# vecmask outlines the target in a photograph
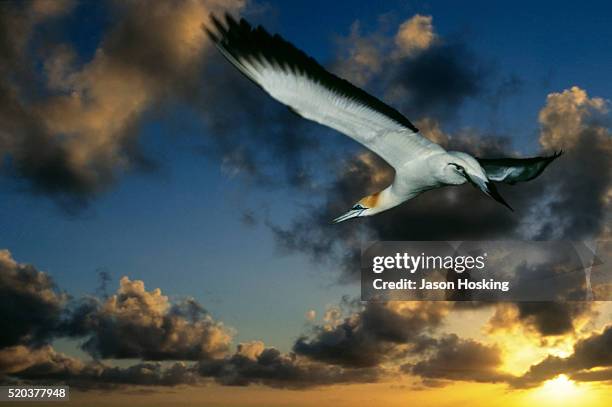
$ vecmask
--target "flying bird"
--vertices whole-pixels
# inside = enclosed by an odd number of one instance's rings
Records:
[[[497,191],[495,182],[511,184],[532,180],[563,152],[544,157],[483,159],[474,157],[464,152],[450,151],[422,136],[416,126],[395,109],[361,89],[327,71],[313,59],[278,35],[270,35],[261,25],[254,29],[244,18],[238,22],[227,14],[225,24],[211,14],[212,27],[204,29],[221,54],[239,70],[273,98],[287,106],[302,117],[332,128],[352,138],[378,155],[395,169],[395,176],[391,185],[381,191],[362,198],[346,213],[334,219],[335,223],[358,217],[371,216],[399,205],[428,190],[450,185],[460,185],[468,182],[511,210],[510,206]]]

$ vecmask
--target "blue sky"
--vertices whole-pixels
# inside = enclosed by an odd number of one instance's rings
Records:
[[[68,215],[44,196],[25,192],[19,182],[2,178],[0,246],[9,248],[16,260],[33,264],[52,275],[58,285],[76,297],[96,291],[98,270],[108,270],[113,278],[108,291],[113,291],[122,275],[144,280],[148,288],[161,287],[164,293],[173,297],[195,296],[217,317],[238,330],[237,341],[258,338],[286,350],[305,322],[304,313],[311,308],[322,312],[326,305],[336,303],[343,294],[357,295],[357,285],[335,285],[336,276],[329,265],[314,265],[306,258],[296,254],[282,255],[265,224],[245,225],[241,219],[245,209],[259,213],[281,225],[287,224],[310,198],[293,190],[260,188],[239,177],[230,177],[221,170],[220,162],[196,151],[201,142],[195,132],[211,131],[195,124],[182,131],[151,114],[141,128],[141,145],[159,165],[154,171],[129,173],[78,214]],[[386,33],[393,36],[398,24],[416,14],[432,15],[436,32],[447,41],[462,40],[493,69],[494,82],[514,75],[521,85],[495,108],[484,98],[469,99],[454,118],[444,123],[449,130],[470,127],[512,137],[517,150],[534,154],[537,150],[537,115],[549,93],[578,85],[594,96],[611,97],[612,54],[604,51],[612,34],[609,19],[612,7],[604,2],[590,2],[582,7],[562,2],[513,2],[505,8],[494,2],[348,2],[298,2],[270,1],[260,6],[252,6],[247,14],[324,63],[332,61],[337,52],[336,37],[348,35],[352,23],[359,19],[363,35],[380,29],[381,15],[390,19]],[[82,6],[64,22],[65,34],[74,44],[82,61],[89,61],[113,18],[103,7]],[[178,107],[172,106],[168,116],[190,118]]]

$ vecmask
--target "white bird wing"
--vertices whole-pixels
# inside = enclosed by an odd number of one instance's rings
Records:
[[[288,106],[302,117],[332,128],[352,138],[373,151],[390,164],[397,168],[407,161],[434,151],[443,151],[443,148],[420,135],[417,128],[398,111],[350,83],[328,72],[313,59],[277,35],[271,36],[260,26],[254,29],[242,18],[238,24],[231,16],[226,15],[226,26],[211,15],[216,32],[206,29],[209,36],[223,55],[244,74],[262,88],[275,99]]]

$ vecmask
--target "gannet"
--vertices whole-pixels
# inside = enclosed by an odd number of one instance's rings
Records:
[[[422,136],[416,126],[395,109],[361,89],[327,71],[317,62],[278,35],[270,35],[261,25],[254,29],[244,18],[238,22],[227,13],[225,25],[211,14],[211,20],[214,27],[203,27],[222,55],[241,72],[271,96],[302,117],[332,128],[352,138],[378,155],[395,169],[394,181],[383,190],[363,198],[353,205],[348,212],[334,219],[335,223],[358,217],[372,216],[397,206],[428,190],[450,185],[459,185],[469,182],[489,196],[512,210],[510,206],[497,191],[494,182],[513,184],[534,179],[555,159],[560,156],[562,151],[545,157],[481,159],[459,151],[447,151],[441,146]]]

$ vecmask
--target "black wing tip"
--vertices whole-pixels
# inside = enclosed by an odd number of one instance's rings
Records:
[[[205,32],[209,38],[213,43],[218,44],[220,40],[219,37],[206,26],[203,23],[202,27]]]
[[[507,208],[512,212],[516,212],[515,211],[512,206],[509,205],[504,199],[499,196],[502,199],[495,199]]]
[[[202,26],[205,31],[211,39],[218,43],[222,40],[227,38],[232,32],[239,31],[252,31],[252,27],[243,17],[238,20],[228,12],[224,12],[223,17],[217,17],[219,16],[212,12],[209,15],[210,24],[203,23]]]
[[[207,35],[212,42],[217,43],[219,42],[219,37],[218,37],[216,32],[213,31],[213,27],[211,26],[215,25],[214,21],[216,20],[216,16],[212,13],[209,13],[209,18],[207,22],[202,22],[201,27],[202,29]]]
[[[540,158],[552,161],[563,155],[565,153],[564,150],[560,149],[555,151],[550,155],[542,157],[537,157],[535,158]]]
[[[211,13],[209,15],[209,23],[202,23],[202,28],[205,32],[211,41],[216,44],[220,44],[222,40],[226,35],[226,28],[217,17],[215,14]]]
[[[542,172],[546,167],[558,158],[564,154],[564,150],[560,150],[556,151],[551,155],[543,157],[537,157],[542,160],[544,165],[543,166],[538,174]]]
[[[487,188],[489,194],[492,198],[506,207],[511,211],[514,212],[514,210],[505,200],[499,193],[494,183],[489,181],[485,184]]]
[[[243,19],[240,20],[240,23],[230,14],[226,12],[225,17],[226,23],[229,28],[229,30],[241,28],[239,27],[244,23],[250,27],[250,25]]]
[[[230,13],[225,13],[225,25],[215,14],[211,13],[210,18],[213,29],[204,28],[211,40],[226,53],[230,54],[237,59],[244,58],[262,58],[279,64],[290,70],[299,71],[317,81],[324,86],[346,96],[358,99],[375,110],[414,132],[420,132],[417,127],[398,111],[344,79],[338,77],[328,72],[317,61],[294,46],[278,34],[271,35],[260,24],[254,28],[243,17],[238,21]]]

